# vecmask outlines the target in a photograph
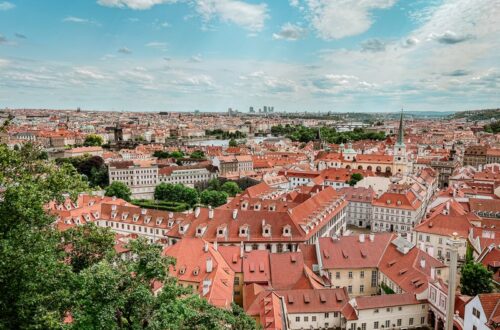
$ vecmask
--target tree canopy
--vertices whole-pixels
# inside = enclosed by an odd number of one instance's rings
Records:
[[[221,186],[220,190],[224,191],[225,192],[230,196],[233,197],[237,194],[241,192],[241,190],[237,183],[229,181],[227,181]]]
[[[131,201],[131,191],[129,187],[124,183],[119,181],[113,181],[105,190],[105,196],[121,198],[127,201]]]
[[[61,158],[56,160],[56,164],[68,163],[74,166],[77,171],[81,174],[84,175],[84,179],[86,179],[91,187],[106,187],[109,183],[108,168],[104,161],[102,157],[98,156],[85,155],[77,157]]]
[[[469,261],[462,267],[460,280],[461,286],[461,293],[470,296],[476,296],[477,294],[486,293],[492,292],[492,280],[493,272],[490,271],[480,263]]]
[[[181,184],[160,183],[160,184],[156,186],[154,196],[156,200],[165,201],[184,203],[193,206],[198,203],[199,199],[198,193],[196,189],[187,187]]]
[[[87,135],[84,141],[84,146],[101,146],[103,143],[103,139],[101,136],[94,134],[90,134],[88,135]]]
[[[271,128],[271,133],[276,136],[285,136],[291,139],[291,140],[306,143],[314,140],[321,139],[326,141],[329,143],[334,143],[336,144],[345,143],[349,141],[355,141],[367,139],[370,140],[382,140],[386,138],[384,132],[367,132],[362,129],[357,128],[352,131],[344,132],[338,132],[333,128],[322,126],[324,127],[316,128],[306,127],[302,125],[295,126],[287,124],[284,126],[280,124]]]
[[[4,188],[0,202],[0,275],[0,328],[5,329],[213,329],[255,329],[257,324],[236,306],[229,310],[218,309],[186,288],[179,286],[174,278],[169,276],[168,269],[176,261],[162,255],[161,246],[147,243],[144,239],[134,240],[128,246],[134,258],[121,258],[114,252],[114,235],[109,228],[99,228],[93,225],[85,225],[60,233],[52,225],[55,219],[45,211],[45,205],[52,201],[62,202],[69,196],[76,198],[77,194],[87,189],[86,184],[72,166],[66,163],[60,165],[41,159],[39,148],[26,144],[18,150],[10,150],[5,146],[0,146],[0,185]],[[152,283],[163,283],[162,289],[158,292],[151,291]]]

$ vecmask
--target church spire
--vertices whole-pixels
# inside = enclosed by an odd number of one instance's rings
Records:
[[[403,116],[403,109],[401,109],[400,122],[399,126],[398,143],[399,144],[401,145],[404,144],[404,133]]]

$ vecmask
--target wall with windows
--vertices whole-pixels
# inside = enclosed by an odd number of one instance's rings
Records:
[[[341,322],[342,314],[339,312],[331,311],[329,312],[307,313],[288,313],[289,329],[292,330],[329,328],[341,327]],[[325,307],[321,306],[322,310]]]
[[[378,272],[376,268],[353,268],[351,269],[328,269],[333,287],[338,288],[346,287],[350,296],[370,295],[377,294],[378,286]]]
[[[491,330],[487,325],[486,327],[487,320],[483,309],[478,296],[476,296],[468,303],[465,308],[464,319],[464,329],[471,330]]]
[[[346,329],[351,330],[394,329],[405,329],[421,327],[427,325],[428,308],[426,304],[416,304],[414,305],[409,305],[390,307],[368,309],[358,310],[358,320],[347,321]]]

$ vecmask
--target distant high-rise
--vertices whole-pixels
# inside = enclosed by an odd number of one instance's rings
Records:
[[[249,109],[250,114],[251,113],[255,113],[253,106],[250,106]]]

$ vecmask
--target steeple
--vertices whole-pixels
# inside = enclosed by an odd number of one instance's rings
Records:
[[[401,109],[400,122],[399,126],[398,143],[399,145],[403,145],[404,143],[404,133],[403,116],[403,109]]]

